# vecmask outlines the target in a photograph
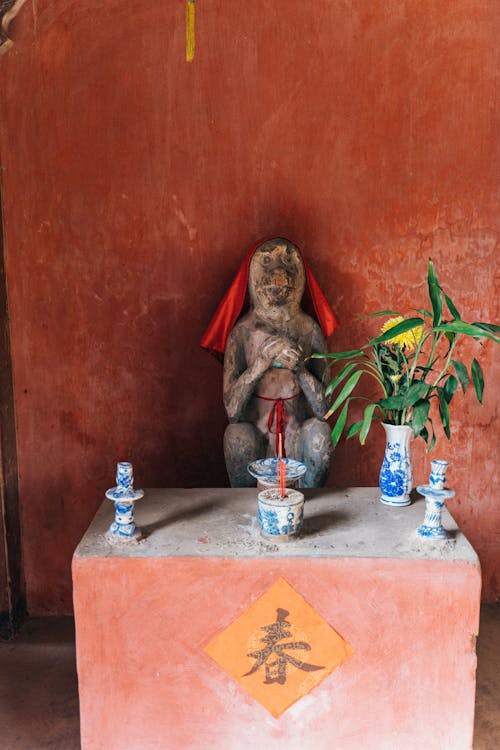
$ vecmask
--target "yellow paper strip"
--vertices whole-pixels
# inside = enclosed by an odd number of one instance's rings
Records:
[[[190,62],[194,59],[195,43],[195,4],[194,0],[187,0],[186,7],[186,61]]]

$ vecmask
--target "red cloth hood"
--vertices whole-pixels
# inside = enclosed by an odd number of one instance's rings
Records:
[[[255,243],[243,260],[236,275],[218,307],[200,342],[201,346],[216,355],[220,355],[224,353],[229,334],[242,312],[246,301],[249,276],[250,262],[257,248],[265,242],[275,238],[262,239]],[[304,296],[307,305],[306,295],[309,293],[316,318],[325,337],[330,336],[339,323],[332,309],[326,299],[308,264],[303,257],[301,252],[295,243],[291,243],[296,247],[301,255],[304,266],[306,278],[306,288]]]

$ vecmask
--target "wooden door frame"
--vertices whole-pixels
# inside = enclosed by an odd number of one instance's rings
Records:
[[[0,543],[3,553],[0,557],[0,564],[4,566],[1,577],[6,581],[6,596],[0,610],[0,638],[6,639],[13,636],[25,616],[26,610],[22,565],[18,480],[18,473],[11,351],[4,253],[5,248],[2,195],[2,185],[0,180]]]
[[[4,250],[5,252],[2,192],[2,167],[0,158],[0,553],[0,581],[6,581],[6,595],[0,599],[0,638],[10,638],[16,632],[26,613],[25,593],[22,566],[17,453],[11,352]],[[7,34],[10,22],[14,19],[26,0],[0,0],[0,56],[12,46],[13,42]]]

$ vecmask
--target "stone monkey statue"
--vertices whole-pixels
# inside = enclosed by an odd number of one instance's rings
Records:
[[[224,351],[224,403],[229,421],[224,437],[224,454],[231,487],[255,486],[255,481],[247,471],[247,464],[255,459],[277,455],[280,438],[286,456],[302,461],[308,468],[301,482],[302,487],[322,487],[328,476],[333,453],[329,425],[322,419],[327,409],[324,388],[321,380],[324,366],[322,360],[306,360],[311,353],[327,351],[322,326],[328,335],[339,324],[297,247],[285,238],[273,238],[259,243],[251,250],[213,319],[201,344],[212,351]],[[322,327],[301,309],[306,282]],[[242,307],[248,281],[250,310],[234,324]]]

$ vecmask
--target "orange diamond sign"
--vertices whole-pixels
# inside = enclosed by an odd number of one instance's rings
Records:
[[[308,693],[353,653],[351,646],[283,579],[279,579],[272,587],[205,647],[205,651],[227,672],[274,716],[278,717],[295,702]]]

